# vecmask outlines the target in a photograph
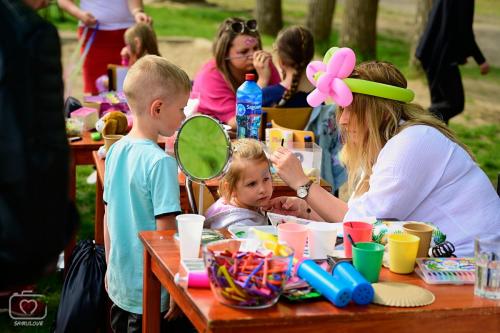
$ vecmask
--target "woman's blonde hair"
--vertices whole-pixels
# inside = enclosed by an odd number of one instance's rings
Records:
[[[230,49],[235,38],[240,35],[244,35],[253,37],[257,39],[259,49],[262,49],[262,44],[260,34],[256,31],[249,31],[246,26],[243,32],[241,33],[234,32],[231,28],[231,24],[237,22],[245,23],[245,20],[235,17],[231,18],[228,18],[223,21],[219,27],[216,37],[213,44],[213,52],[215,59],[217,68],[222,74],[224,78],[234,92],[236,91],[241,83],[230,71],[230,60],[228,58]]]
[[[230,202],[232,196],[236,188],[236,185],[241,178],[242,171],[249,166],[242,162],[250,161],[254,163],[265,162],[270,166],[269,161],[266,155],[262,144],[258,141],[254,139],[239,139],[232,144],[233,153],[230,166],[227,172],[221,180],[219,186],[219,195],[223,197],[226,202]]]
[[[454,133],[440,120],[419,105],[407,103],[361,94],[354,93],[353,103],[349,107],[350,113],[348,127],[352,127],[356,132],[357,138],[356,143],[349,139],[346,127],[341,129],[344,145],[341,154],[341,159],[347,168],[348,176],[348,186],[350,191],[354,191],[354,196],[359,196],[369,190],[369,182],[373,167],[381,150],[390,139],[408,127],[416,125],[425,125],[435,128],[452,141],[458,144],[473,158],[471,151],[464,145],[460,143]],[[352,78],[357,78],[387,84],[403,88],[407,87],[406,77],[391,63],[374,61],[358,64],[350,76]],[[339,108],[336,116],[338,124],[344,109]]]
[[[161,56],[158,49],[158,45],[156,35],[154,31],[151,26],[145,23],[137,23],[126,30],[124,37],[126,44],[130,46],[130,49],[133,54],[137,56],[138,59],[147,54]],[[135,39],[137,37],[140,41],[140,49],[136,48]]]

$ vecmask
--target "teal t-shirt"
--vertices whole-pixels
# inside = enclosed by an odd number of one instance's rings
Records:
[[[117,306],[131,313],[142,314],[143,268],[143,246],[138,237],[139,231],[156,230],[155,216],[180,211],[180,194],[178,181],[176,160],[164,152],[155,142],[145,139],[136,139],[125,136],[111,147],[106,157],[103,199],[107,205],[107,223],[110,240],[110,251],[108,261],[108,271],[107,276],[109,297]],[[167,311],[167,294],[162,289],[161,311]]]

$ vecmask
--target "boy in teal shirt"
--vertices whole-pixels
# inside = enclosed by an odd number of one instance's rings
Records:
[[[124,82],[124,91],[133,116],[133,126],[129,134],[111,146],[106,157],[103,199],[105,203],[104,232],[107,264],[106,283],[108,294],[113,303],[111,310],[111,325],[115,332],[133,332],[141,330],[142,314],[143,270],[143,247],[138,237],[139,231],[175,229],[175,216],[180,210],[180,197],[176,161],[157,145],[158,135],[171,136],[179,127],[184,117],[183,109],[187,102],[190,90],[190,80],[184,71],[160,57],[151,55],[141,58],[129,70]],[[162,290],[161,312],[167,311],[167,294]]]

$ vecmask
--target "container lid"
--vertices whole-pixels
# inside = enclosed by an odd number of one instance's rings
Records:
[[[248,81],[255,81],[255,74],[251,73],[247,73],[246,75],[245,73],[245,80]]]

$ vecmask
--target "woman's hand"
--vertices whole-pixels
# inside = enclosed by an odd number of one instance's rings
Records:
[[[92,13],[83,11],[85,12],[82,12],[79,18],[85,26],[94,26],[97,24],[97,20],[93,15]]]
[[[136,11],[133,15],[136,23],[141,23],[152,24],[152,18],[142,11]]]
[[[263,207],[264,210],[283,215],[291,215],[299,217],[304,217],[307,212],[308,205],[305,200],[295,197],[289,197],[284,196],[271,199],[267,207]]]
[[[301,186],[305,185],[309,180],[309,179],[304,173],[301,163],[298,159],[292,152],[287,149],[283,147],[279,147],[271,156],[270,159],[274,166],[278,174],[283,181],[293,189],[296,190]]]
[[[258,76],[258,85],[262,88],[266,87],[268,84],[271,76],[271,72],[269,64],[272,58],[271,54],[263,50],[259,50],[253,53],[253,64],[257,72]]]

